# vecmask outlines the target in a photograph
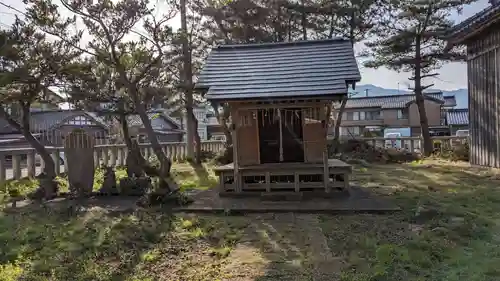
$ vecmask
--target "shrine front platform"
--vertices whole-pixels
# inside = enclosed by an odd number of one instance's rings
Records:
[[[237,185],[234,177],[235,173],[233,163],[218,167],[214,169],[215,174],[219,177],[219,190],[221,194],[233,193],[262,192],[322,192],[329,193],[335,191],[345,190],[349,185],[349,177],[352,172],[352,166],[337,159],[328,159],[327,165],[320,163],[275,163],[246,166],[239,167],[239,176],[241,184]]]

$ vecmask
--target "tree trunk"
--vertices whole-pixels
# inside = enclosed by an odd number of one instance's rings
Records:
[[[120,112],[119,115],[119,119],[121,127],[122,135],[123,135],[123,139],[128,149],[131,149],[132,145],[131,138],[130,140],[130,135],[129,131],[128,122],[126,118],[126,113],[124,112]]]
[[[146,161],[142,158],[142,156],[138,147],[132,140],[130,136],[128,123],[126,114],[122,106],[120,109],[119,116],[122,134],[123,134],[123,139],[126,145],[128,151],[126,161],[126,167],[127,175],[129,178],[142,176],[144,173],[144,168],[142,164],[145,164]]]
[[[198,121],[194,115],[194,113],[192,113],[192,130],[194,133],[195,149],[195,154],[194,163],[199,164],[203,163],[202,162],[201,155],[201,140],[200,136],[198,132]]]
[[[301,3],[302,13],[301,11],[301,16],[302,34],[303,40],[307,40],[308,36],[307,35],[307,16],[305,4],[305,0],[302,0]]]
[[[171,161],[165,154],[163,151],[155,133],[152,127],[151,122],[148,116],[144,106],[141,102],[136,100],[135,103],[136,109],[140,117],[151,144],[153,151],[157,157],[160,164],[160,169],[159,173],[160,185],[163,188],[168,189],[168,191],[172,191],[170,185],[169,187],[168,181],[170,178]]]
[[[431,139],[428,125],[428,121],[426,113],[425,105],[425,101],[422,89],[421,80],[421,54],[420,56],[421,48],[421,42],[419,37],[416,38],[415,55],[415,62],[416,60],[415,69],[415,75],[414,79],[415,83],[415,97],[420,119],[421,130],[423,141],[423,156],[430,156],[433,150],[433,144]]]
[[[337,117],[334,128],[334,132],[333,147],[333,153],[336,154],[339,152],[340,142],[340,126],[342,121],[342,117],[347,103],[348,98],[347,96],[342,99],[341,104],[341,105],[338,112]]]
[[[193,111],[193,104],[192,81],[192,73],[191,50],[190,50],[187,26],[186,4],[186,0],[180,0],[180,13],[181,19],[182,41],[183,63],[182,83],[186,98],[186,107],[187,129],[186,139],[187,153],[187,157],[189,161],[194,161],[194,146],[193,144],[195,139],[194,137],[195,131],[193,131],[194,127],[192,125],[194,121],[195,117]]]
[[[32,134],[30,130],[30,123],[29,104],[21,104],[22,115],[21,118],[21,124],[14,120],[8,113],[4,111],[3,107],[0,107],[0,114],[11,126],[20,131],[28,142],[42,158],[45,164],[44,172],[48,178],[55,179],[56,175],[55,170],[55,164],[49,152],[45,148]]]
[[[0,106],[0,114],[7,120],[10,125],[20,131],[28,142],[40,156],[44,162],[44,168],[43,173],[46,175],[40,179],[40,188],[36,191],[37,195],[34,195],[39,199],[45,198],[48,199],[54,197],[57,193],[58,189],[56,179],[55,165],[54,161],[47,149],[33,136],[30,130],[30,103],[20,103],[22,112],[21,121],[21,125],[10,117]]]

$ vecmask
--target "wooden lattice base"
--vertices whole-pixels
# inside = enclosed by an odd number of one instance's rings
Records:
[[[321,191],[331,192],[333,190],[339,190],[346,189],[349,185],[349,177],[352,172],[351,166],[337,159],[329,159],[328,164],[328,174],[326,177],[324,164],[294,163],[266,164],[253,166],[241,167],[235,180],[234,166],[231,164],[216,168],[215,171],[219,178],[220,192],[224,193],[271,192],[296,192]],[[241,184],[237,184],[238,179]]]

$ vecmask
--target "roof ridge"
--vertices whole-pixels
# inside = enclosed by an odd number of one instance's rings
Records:
[[[275,47],[284,46],[289,46],[306,45],[311,44],[311,45],[324,43],[335,42],[349,42],[349,40],[345,38],[341,37],[336,37],[328,39],[308,40],[291,41],[285,42],[277,42],[255,43],[250,43],[234,44],[218,45],[215,49],[232,49],[253,48],[268,47],[277,46]]]
[[[76,109],[47,109],[49,110],[33,111],[29,113],[32,115],[36,115],[48,113],[65,112],[87,112],[86,110]]]
[[[365,97],[367,96],[361,97],[351,97],[348,99],[368,99],[372,98],[374,99],[378,98],[397,97],[415,96],[415,94],[400,94],[396,95],[387,95],[375,96],[371,96]],[[430,93],[422,93],[425,95],[440,94],[444,96],[442,97],[445,97],[443,93],[441,92],[432,92]],[[454,95],[450,95],[452,96],[445,96],[448,97],[454,97]]]

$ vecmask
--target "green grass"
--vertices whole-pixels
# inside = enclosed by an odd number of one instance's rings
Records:
[[[172,174],[183,191],[195,189],[200,190],[205,190],[216,185],[217,179],[213,173],[211,165],[204,164],[202,168],[194,168],[187,163],[174,163],[172,170]],[[9,199],[11,194],[17,194],[20,196],[24,196],[33,191],[38,187],[38,181],[34,179],[26,178],[19,180],[10,180],[0,186],[0,203]],[[104,180],[104,171],[100,169],[95,171],[94,178],[94,182],[93,186],[94,190],[99,190]],[[67,178],[64,176],[59,176],[57,179],[61,193],[69,191]],[[126,170],[123,168],[117,168],[115,171],[117,182],[126,176]]]
[[[22,276],[24,280],[209,280],[255,280],[259,281],[284,280],[313,280],[315,261],[309,234],[315,226],[303,217],[289,214],[269,214],[240,216],[176,214],[147,210],[124,214],[110,214],[98,209],[77,216],[46,208],[37,210],[0,213],[0,280],[17,280]],[[389,215],[319,215],[320,231],[324,234],[330,251],[335,260],[334,266],[342,281],[455,280],[481,281],[498,280],[500,256],[499,220],[500,216],[500,174],[493,170],[469,167],[465,164],[428,160],[402,165],[375,165],[371,167],[355,167],[353,180],[381,195],[392,199],[402,208],[401,212]],[[196,171],[187,164],[175,164],[174,174],[182,189],[209,188],[216,181],[208,165],[204,171]],[[22,180],[23,190],[29,190],[35,184]],[[19,186],[21,182],[10,182],[11,186]]]
[[[500,260],[499,218],[500,214],[500,182],[495,171],[469,167],[465,164],[442,161],[421,161],[404,165],[386,165],[355,169],[354,180],[358,181],[360,185],[372,188],[379,193],[394,199],[404,209],[401,213],[385,216],[363,215],[335,217],[329,216],[322,216],[323,229],[328,238],[331,250],[345,261],[342,280],[346,281],[377,280],[439,280],[448,281],[469,280],[473,281],[496,280],[500,274],[500,270],[497,265]]]
[[[168,280],[184,276],[182,280],[214,280],[221,275],[221,264],[230,252],[229,240],[232,236],[228,234],[215,234],[216,218],[201,220],[192,219],[192,224],[185,224],[186,218],[159,213],[142,212],[133,214],[110,216],[98,211],[93,211],[80,217],[69,217],[59,213],[44,213],[44,220],[40,220],[40,214],[19,214],[14,217],[5,215],[0,218],[0,280],[16,280],[21,276],[26,280],[146,280],[150,278],[162,276]]]

